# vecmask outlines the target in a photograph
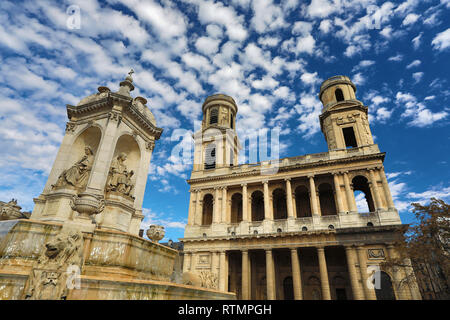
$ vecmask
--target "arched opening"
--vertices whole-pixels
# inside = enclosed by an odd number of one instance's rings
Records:
[[[310,200],[308,190],[305,186],[300,186],[295,189],[296,211],[296,213],[298,218],[305,217],[311,217],[312,215],[311,211]]]
[[[61,167],[61,173],[53,185],[53,188],[69,187],[78,189],[79,191],[84,190],[88,182],[97,152],[98,146],[100,142],[102,133],[100,129],[95,126],[91,126],[82,131],[74,141],[69,151],[69,154],[65,160],[65,163]]]
[[[330,184],[326,183],[324,183],[319,186],[319,199],[321,211],[322,216],[336,215],[337,211],[334,197],[334,193],[332,188]]]
[[[232,113],[230,115],[230,128],[233,129],[234,127],[234,117]]]
[[[373,199],[367,178],[363,176],[357,176],[352,179],[353,190],[357,206],[359,212],[374,212],[375,208]]]
[[[140,166],[140,160],[141,156],[139,146],[133,136],[129,134],[123,134],[117,141],[113,157],[111,161],[109,174],[106,182],[105,189],[106,192],[118,192],[132,197],[134,193],[134,186],[136,186],[136,181],[139,177],[139,173],[138,170]]]
[[[395,295],[392,284],[390,276],[385,272],[383,271],[378,271],[374,274],[374,278],[372,281],[373,285],[374,284],[376,296],[377,300],[395,300]]]
[[[218,122],[218,110],[217,108],[213,108],[212,110],[211,108],[210,117],[210,124],[217,124]]]
[[[274,219],[287,219],[286,197],[286,194],[284,190],[280,189],[275,189],[272,194],[273,198],[273,209]]]
[[[293,281],[292,277],[288,276],[283,281],[283,286],[284,300],[294,300]]]
[[[252,201],[251,209],[252,211],[252,221],[260,221],[264,220],[264,196],[262,192],[260,191],[257,191],[253,192],[251,197]]]
[[[205,149],[205,169],[214,169],[216,166],[216,147],[214,143],[210,143]]]
[[[210,225],[212,224],[213,212],[213,197],[211,194],[207,194],[203,197],[203,201],[202,220],[202,225]]]
[[[232,195],[231,200],[231,223],[238,223],[242,221],[242,196],[240,193],[236,193]]]
[[[344,96],[342,90],[339,88],[338,87],[335,91],[335,95],[336,99],[337,102],[342,101],[344,101]]]
[[[322,300],[321,291],[321,284],[319,278],[315,277],[316,276],[312,276],[308,278],[307,284],[309,293],[309,297],[307,297],[311,300]]]

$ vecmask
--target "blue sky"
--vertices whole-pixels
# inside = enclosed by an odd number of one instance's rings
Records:
[[[450,68],[450,0],[415,0],[384,2],[373,0],[300,0],[164,1],[25,1],[21,2],[2,0],[0,6],[0,198],[4,201],[14,197],[25,210],[33,210],[32,198],[38,196],[42,190],[64,134],[67,104],[77,104],[83,97],[96,92],[98,86],[105,85],[114,90],[132,67],[135,71],[134,78],[136,89],[131,94],[147,97],[158,124],[165,131],[156,145],[144,199],[145,227],[153,222],[166,226],[166,239],[182,238],[187,217],[189,197],[187,179],[190,174],[191,162],[173,156],[173,149],[181,140],[172,138],[175,129],[194,130],[194,123],[200,119],[202,101],[209,95],[219,92],[233,96],[239,107],[237,128],[242,143],[253,133],[280,128],[280,158],[326,151],[327,147],[319,125],[320,103],[318,93],[321,81],[338,74],[348,75],[357,86],[357,98],[368,106],[372,131],[381,150],[387,153],[385,167],[396,205],[405,224],[413,221],[408,209],[411,202],[424,201],[432,196],[450,200],[449,168]],[[80,19],[69,9],[72,5]],[[246,161],[244,150],[241,160]]]

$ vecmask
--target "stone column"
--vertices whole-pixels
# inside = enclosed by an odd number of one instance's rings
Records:
[[[358,246],[357,249],[358,253],[358,257],[360,269],[361,277],[361,284],[363,287],[364,292],[366,300],[376,300],[376,297],[375,292],[373,288],[369,288],[368,281],[368,274],[366,258],[366,250],[364,247]]]
[[[287,212],[288,218],[294,218],[293,206],[292,195],[291,183],[290,178],[287,178],[285,179],[286,183],[286,194],[287,208]]]
[[[270,202],[270,198],[268,185],[268,181],[266,179],[264,182],[263,180],[264,188],[264,203],[265,215],[265,219],[269,220],[273,220],[273,213],[271,209]]]
[[[214,189],[215,191],[213,207],[213,223],[218,223],[220,219],[220,211],[219,190],[220,192],[219,187],[215,187]]]
[[[347,259],[348,270],[350,278],[353,296],[354,300],[364,300],[364,293],[358,278],[356,267],[356,257],[354,248],[351,246],[345,246],[346,257]]]
[[[221,222],[228,222],[227,219],[227,188],[226,186],[222,188],[222,207]]]
[[[196,195],[196,194],[195,190],[190,190],[190,202],[188,216],[188,225],[192,226],[193,224],[194,226],[195,217]]]
[[[303,300],[302,291],[301,272],[300,265],[297,248],[292,248],[290,249],[291,253],[292,275],[293,283],[294,295],[294,299],[297,300]]]
[[[109,170],[113,157],[116,146],[117,141],[116,140],[117,131],[118,131],[119,122],[114,120],[110,119],[107,124],[102,137],[95,156],[95,160],[92,167],[87,186],[86,187],[86,192],[92,192],[96,194],[103,194],[108,175]]]
[[[245,300],[249,300],[250,298],[250,289],[249,268],[249,255],[248,250],[242,250],[242,283],[241,281],[242,287],[242,299]]]
[[[219,266],[219,291],[226,291],[228,290],[227,285],[228,272],[227,267],[226,255],[226,251],[221,251],[220,253]]]
[[[374,169],[369,169],[370,181],[370,187],[372,191],[373,198],[375,199],[375,203],[376,209],[382,209],[383,207],[379,192],[377,182],[374,173]]]
[[[314,176],[310,175],[309,177],[308,175],[310,187],[310,198],[312,214],[315,215],[320,215],[318,208],[317,200],[316,189],[314,180]]]
[[[319,247],[317,248],[319,264],[320,276],[322,290],[322,294],[323,300],[331,300],[330,288],[329,283],[327,268],[326,261],[325,252],[323,247]]]
[[[192,254],[189,252],[185,252],[183,260],[183,272],[187,272],[190,271]]]
[[[275,283],[274,261],[271,249],[268,249],[264,252],[266,252],[266,276],[267,296],[267,300],[276,300]]]
[[[353,190],[351,186],[349,181],[348,172],[344,172],[344,181],[346,196],[348,206],[348,210],[351,212],[357,212],[358,210],[357,211],[356,201],[354,195]]]
[[[386,200],[388,207],[389,210],[394,210],[395,208],[395,207],[390,190],[388,183],[388,181],[383,168],[382,166],[380,169],[379,167],[379,171],[382,181],[384,192],[386,199]]]
[[[341,190],[340,183],[338,175],[338,173],[333,173],[334,182],[336,195],[338,209],[338,213],[344,213],[344,209],[343,204]]]
[[[248,199],[247,188],[247,184],[245,183],[240,185],[242,186],[242,215],[243,221],[249,221],[248,210]]]
[[[196,200],[195,213],[195,217],[194,221],[195,225],[201,225],[202,223],[202,212],[201,201],[202,203],[201,196],[201,190],[196,190]]]

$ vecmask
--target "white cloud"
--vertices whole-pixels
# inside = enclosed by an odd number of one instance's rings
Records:
[[[318,79],[318,73],[316,72],[313,73],[303,72],[300,78],[302,82],[308,85],[313,85],[318,84],[322,81],[319,77]]]
[[[297,54],[304,53],[313,54],[314,52],[316,40],[311,36],[313,35],[308,35],[304,37],[300,37],[297,39],[296,52]]]
[[[397,55],[389,57],[388,60],[391,61],[398,62],[403,60],[403,55],[399,54],[397,54]]]
[[[415,83],[416,83],[420,82],[424,75],[424,72],[416,72],[415,74],[414,72],[412,76],[415,81]]]
[[[285,25],[282,8],[278,6],[273,4],[272,0],[252,0],[252,7],[254,14],[251,20],[251,24],[258,33],[263,33],[275,29],[279,28]]]
[[[396,104],[404,108],[405,109],[401,116],[403,118],[408,118],[412,120],[408,123],[410,126],[423,127],[429,126],[435,122],[446,118],[448,115],[447,111],[433,112],[425,107],[423,103],[417,101],[416,97],[409,93],[397,92],[396,97]]]
[[[361,72],[358,73],[352,76],[352,82],[356,85],[363,85],[366,81],[366,79]]]
[[[317,120],[321,112],[322,108],[322,103],[318,99],[317,95],[309,93],[303,92],[300,95],[299,104],[295,105],[294,107],[297,112],[300,116],[297,120],[301,123],[298,126],[299,131],[302,133],[304,138],[307,139],[311,138],[312,136],[320,131],[320,124]]]
[[[216,3],[212,1],[200,1],[199,4],[198,19],[204,24],[215,23],[224,26],[226,30],[227,35],[231,40],[242,41],[246,39],[248,34],[246,30],[242,24],[242,17],[238,16],[235,11],[232,7],[226,6],[221,3]]]
[[[312,18],[323,18],[328,16],[333,13],[337,10],[337,8],[331,1],[325,0],[312,0],[309,6],[307,7],[306,11],[308,15]]]
[[[326,20],[322,20],[319,26],[320,31],[326,34],[331,30],[332,26],[332,21],[328,19],[324,19]]]
[[[412,41],[414,49],[416,50],[420,47],[421,43],[421,39],[423,34],[422,31],[419,35],[414,38],[413,39]]]
[[[195,43],[195,45],[198,51],[206,55],[211,55],[217,52],[219,47],[220,41],[220,40],[207,37],[199,37]]]
[[[421,66],[421,61],[419,60],[415,60],[409,64],[406,68],[407,69],[408,69],[419,66],[420,64]]]
[[[450,48],[450,28],[448,28],[448,29],[442,32],[437,34],[435,38],[432,40],[432,44],[434,48],[435,49],[441,51],[445,50],[449,48]]]
[[[419,15],[413,13],[409,13],[405,18],[402,23],[402,25],[407,26],[416,23],[417,21],[420,17]]]

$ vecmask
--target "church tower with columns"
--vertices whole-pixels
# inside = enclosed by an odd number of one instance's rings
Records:
[[[203,105],[202,129],[194,135],[195,147],[194,165],[190,179],[190,200],[187,223],[182,241],[184,245],[184,258],[183,271],[210,279],[211,287],[224,291],[234,291],[239,299],[337,299],[371,300],[382,299],[421,299],[415,282],[405,283],[401,280],[412,273],[407,267],[394,271],[381,268],[386,257],[394,257],[404,229],[393,201],[383,165],[385,155],[374,142],[368,120],[368,108],[356,99],[356,87],[347,76],[335,76],[323,82],[319,95],[324,107],[318,120],[328,145],[328,152],[309,154],[252,164],[237,164],[237,155],[240,145],[235,133],[237,106],[232,98],[221,94],[207,97]],[[274,164],[279,169],[267,175],[267,167]],[[226,131],[235,134],[228,137]]]
[[[239,141],[236,134],[235,123],[236,116],[238,109],[234,99],[223,94],[216,94],[207,98],[203,104],[202,109],[203,117],[201,129],[194,134],[195,145],[193,174],[198,171],[208,170],[218,172],[236,164],[238,160],[238,153],[240,148]]]

